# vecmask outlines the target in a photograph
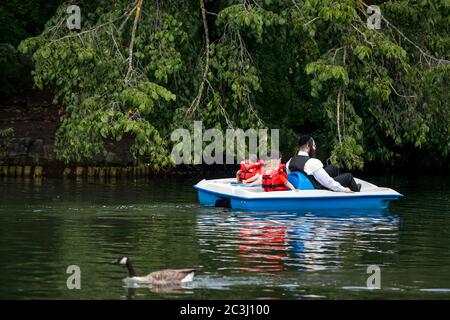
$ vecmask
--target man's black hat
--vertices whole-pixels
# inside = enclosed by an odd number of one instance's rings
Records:
[[[299,147],[300,147],[308,143],[312,138],[313,137],[309,136],[305,135],[306,136],[302,136],[299,140],[298,143]]]

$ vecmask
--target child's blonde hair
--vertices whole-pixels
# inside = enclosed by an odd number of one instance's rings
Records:
[[[249,157],[248,158],[251,163],[255,163],[259,160],[258,159],[256,154],[249,154]]]
[[[276,169],[280,166],[281,160],[282,159],[277,158],[274,158],[266,160],[264,164],[267,169]]]

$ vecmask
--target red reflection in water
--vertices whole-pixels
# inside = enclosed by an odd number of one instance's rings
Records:
[[[281,271],[285,268],[281,262],[287,258],[285,254],[280,255],[279,252],[285,252],[288,250],[286,238],[287,226],[281,226],[267,225],[271,222],[262,222],[257,225],[253,222],[244,222],[241,224],[248,224],[239,229],[239,252],[238,256],[242,259],[242,262],[250,264],[256,264],[256,267],[242,267],[240,270],[258,272],[277,271]]]

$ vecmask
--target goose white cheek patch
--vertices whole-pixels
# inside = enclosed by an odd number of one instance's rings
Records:
[[[185,277],[180,281],[182,282],[191,282],[193,281],[194,273],[192,272],[190,273]]]
[[[125,257],[121,259],[119,263],[119,264],[124,265],[127,263],[127,258]]]

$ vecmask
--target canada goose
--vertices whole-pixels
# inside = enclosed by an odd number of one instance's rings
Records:
[[[189,282],[193,280],[194,274],[195,269],[167,269],[153,272],[145,276],[141,277],[136,276],[135,272],[130,259],[126,256],[122,256],[112,261],[113,265],[114,264],[120,265],[127,268],[130,280],[138,282],[154,284],[159,284],[182,283]]]

